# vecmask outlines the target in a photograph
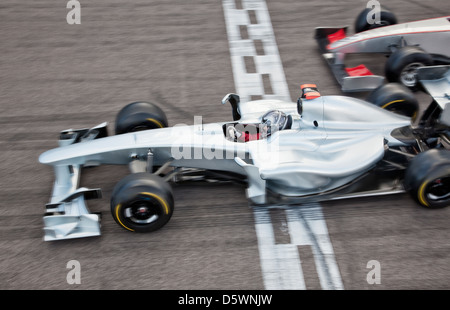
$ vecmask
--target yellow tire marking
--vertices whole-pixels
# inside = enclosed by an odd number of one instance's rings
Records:
[[[429,203],[425,200],[425,189],[429,182],[430,181],[425,181],[420,187],[418,193],[418,198],[421,203],[425,206],[429,207]]]
[[[404,102],[406,100],[400,99],[402,100],[394,100],[390,102],[387,103],[380,108],[385,109],[389,106],[394,103],[400,102]]]
[[[160,197],[157,195],[152,193],[146,192],[142,192],[141,195],[146,195],[152,197],[156,199],[164,206],[165,212],[167,214],[169,214],[169,207],[165,201],[165,200]]]
[[[164,128],[164,125],[159,121],[155,119],[151,118],[147,118],[146,120],[154,123],[161,128]]]
[[[164,207],[165,213],[168,214],[169,214],[169,207],[165,200],[155,194],[147,192],[143,192],[139,194],[142,195],[146,195],[154,198],[158,200]],[[132,229],[123,224],[119,216],[119,211],[122,206],[121,204],[118,204],[115,208],[116,217],[120,225],[130,231],[134,231],[134,229]]]
[[[115,207],[116,217],[117,219],[121,226],[122,226],[128,230],[133,231],[134,231],[134,230],[124,225],[121,221],[119,215],[119,211],[122,205],[120,204],[119,204]]]

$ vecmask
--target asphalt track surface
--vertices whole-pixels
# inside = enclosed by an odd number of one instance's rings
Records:
[[[38,163],[38,154],[57,146],[58,132],[64,129],[91,127],[107,120],[113,129],[116,112],[130,101],[145,100],[160,104],[167,114],[170,124],[193,124],[194,116],[202,115],[204,122],[231,120],[230,108],[219,103],[223,96],[235,89],[222,5],[221,1],[195,0],[134,1],[112,0],[81,1],[81,25],[67,25],[65,3],[45,0],[26,2],[3,0],[0,5],[0,172],[0,289],[179,289],[264,290],[253,212],[248,206],[243,186],[228,184],[183,184],[174,186],[176,209],[171,221],[162,229],[150,234],[135,234],[120,228],[109,214],[109,199],[115,183],[129,172],[126,167],[106,166],[83,170],[82,186],[103,188],[103,199],[88,202],[90,210],[103,213],[101,237],[52,242],[43,242],[42,216],[50,196],[54,177],[51,169]],[[344,288],[348,290],[450,289],[450,266],[450,209],[428,210],[419,207],[406,195],[321,203]],[[352,25],[354,18],[367,2],[355,0],[324,1],[266,0],[291,97],[298,98],[300,84],[312,82],[318,85],[323,95],[342,94],[318,52],[313,36],[314,27]],[[449,1],[390,0],[388,6],[402,22],[450,14]],[[303,268],[307,289],[320,289],[310,249],[301,247]],[[77,259],[81,265],[81,284],[68,285],[66,263]],[[372,260],[380,261],[381,284],[369,284],[367,263]],[[382,62],[368,59],[374,72],[382,72]],[[281,231],[282,218],[273,222],[275,231]],[[417,94],[426,105],[428,98],[423,94]],[[275,211],[274,218],[283,217]]]

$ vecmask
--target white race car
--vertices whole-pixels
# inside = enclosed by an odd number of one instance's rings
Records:
[[[116,222],[124,229],[137,232],[149,232],[160,228],[168,222],[174,210],[174,203],[170,183],[197,178],[236,181],[246,184],[249,204],[263,207],[269,204],[300,204],[304,202],[374,195],[383,195],[408,191],[424,207],[445,207],[450,201],[450,152],[445,149],[450,121],[448,102],[450,72],[447,67],[431,68],[425,73],[424,85],[431,87],[436,98],[418,127],[412,127],[410,118],[390,112],[366,101],[344,96],[321,96],[315,84],[302,85],[302,94],[296,103],[276,100],[264,100],[240,102],[238,95],[229,94],[221,101],[231,103],[233,120],[228,122],[169,127],[165,113],[154,104],[143,102],[130,103],[118,113],[115,124],[115,135],[107,136],[106,122],[91,129],[62,130],[58,147],[41,154],[39,161],[54,168],[56,178],[51,199],[44,217],[45,240],[56,240],[100,235],[100,215],[89,212],[84,200],[101,197],[101,190],[79,187],[81,168],[105,164],[128,165],[132,173],[118,182],[111,195],[111,213]]]
[[[389,56],[385,66],[385,76],[389,82],[399,82],[413,90],[417,89],[419,85],[417,79],[417,68],[425,66],[450,64],[450,16],[446,16],[423,20],[397,24],[397,19],[392,13],[386,10],[381,10],[379,23],[368,24],[367,15],[371,13],[371,9],[365,9],[358,16],[355,23],[355,34],[347,36],[348,27],[319,27],[315,29],[315,36],[321,52],[331,69],[333,74],[344,92],[365,91],[375,89],[384,83],[384,77],[373,74],[364,64],[349,68],[345,63],[345,57],[350,54],[369,53],[379,53]]]

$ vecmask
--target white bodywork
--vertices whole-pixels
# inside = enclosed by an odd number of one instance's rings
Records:
[[[450,16],[429,19],[380,27],[368,30],[340,39],[328,44],[327,36],[338,31],[343,31],[347,32],[347,27],[341,28],[335,28],[319,27],[315,29],[315,37],[323,56],[330,67],[337,81],[341,84],[341,88],[343,92],[362,91],[366,91],[374,89],[383,84],[384,80],[383,76],[371,74],[357,75],[350,75],[346,72],[345,63],[345,58],[347,54],[368,53],[380,53],[388,55],[405,46],[418,46],[435,59],[437,59],[441,62],[450,62]]]
[[[60,147],[43,153],[39,159],[41,163],[51,165],[58,169],[69,166],[94,166],[102,164],[128,164],[137,158],[144,158],[151,148],[155,165],[161,165],[170,160],[173,167],[188,167],[227,171],[244,174],[243,162],[259,170],[257,183],[266,181],[270,182],[267,186],[276,188],[285,195],[303,195],[325,191],[345,184],[372,167],[383,157],[385,149],[385,139],[391,147],[402,143],[389,135],[393,129],[409,125],[409,119],[384,110],[362,100],[341,96],[327,96],[303,101],[304,110],[301,117],[297,112],[297,104],[275,100],[264,100],[241,103],[238,108],[242,116],[238,123],[259,123],[263,114],[270,110],[280,110],[293,116],[293,124],[291,129],[276,132],[268,138],[244,143],[230,141],[224,136],[223,123],[201,124],[190,126],[177,126],[118,135]],[[60,190],[54,200],[59,200],[71,193]]]
[[[403,144],[390,135],[393,129],[409,125],[409,119],[389,112],[358,99],[340,96],[327,96],[303,101],[303,113],[299,116],[296,103],[273,100],[264,100],[240,103],[238,109],[242,117],[238,122],[243,124],[260,122],[261,116],[270,110],[280,110],[292,116],[293,122],[291,129],[276,132],[266,139],[241,143],[228,140],[224,134],[223,123],[201,124],[163,128],[130,133],[71,144],[72,141],[60,140],[60,147],[43,153],[39,158],[40,162],[54,167],[56,178],[51,201],[47,208],[52,214],[44,217],[45,227],[45,240],[55,240],[100,235],[99,215],[90,214],[83,202],[89,195],[98,196],[100,191],[78,188],[81,167],[108,164],[130,165],[137,162],[148,162],[151,153],[151,165],[159,166],[169,163],[171,167],[195,168],[233,172],[247,177],[248,185],[247,196],[255,204],[265,204],[267,190],[286,196],[296,197],[329,191],[347,184],[372,169],[384,156],[386,144],[394,146]]]
[[[450,57],[450,16],[442,17],[392,25],[373,29],[355,34],[333,43],[329,45],[329,52],[350,53],[389,53],[392,46],[401,46],[405,44],[412,46],[419,46],[427,52],[431,54],[438,54]]]

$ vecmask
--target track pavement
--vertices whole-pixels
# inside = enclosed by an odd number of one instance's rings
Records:
[[[83,171],[82,182],[84,186],[102,187],[104,199],[89,202],[90,210],[103,212],[102,237],[54,242],[42,242],[42,214],[50,196],[54,172],[37,162],[38,154],[56,146],[57,133],[62,129],[90,127],[107,120],[113,128],[116,112],[127,103],[137,100],[155,101],[163,107],[171,124],[192,124],[196,115],[202,115],[205,123],[231,119],[230,107],[219,105],[223,95],[235,90],[223,9],[219,1],[196,0],[134,1],[111,0],[81,1],[81,25],[67,25],[65,3],[41,0],[26,4],[11,0],[4,0],[0,5],[0,113],[0,159],[0,289],[264,289],[253,211],[247,207],[244,187],[228,184],[182,184],[174,186],[176,209],[173,217],[164,229],[151,234],[134,234],[121,229],[109,215],[109,197],[116,182],[128,172],[125,167],[105,166]],[[449,227],[450,209],[428,210],[418,207],[406,194],[388,197],[323,203],[322,210],[342,280],[344,289],[449,289]],[[340,94],[339,89],[319,53],[312,37],[314,27],[352,25],[354,18],[367,2],[350,0],[303,2],[291,0],[266,1],[291,98],[298,97],[300,83],[315,82],[323,95]],[[402,22],[450,14],[450,4],[438,0],[422,1],[392,0],[387,4]],[[298,246],[307,289],[321,289],[309,246]],[[289,242],[285,213],[275,210],[270,214],[277,240],[280,244]],[[65,265],[71,260],[79,260],[81,267],[81,285],[69,285],[65,279],[69,271]],[[381,269],[381,284],[369,284],[367,263],[373,260],[379,261]],[[367,59],[368,65],[376,72],[382,71],[381,61]]]

